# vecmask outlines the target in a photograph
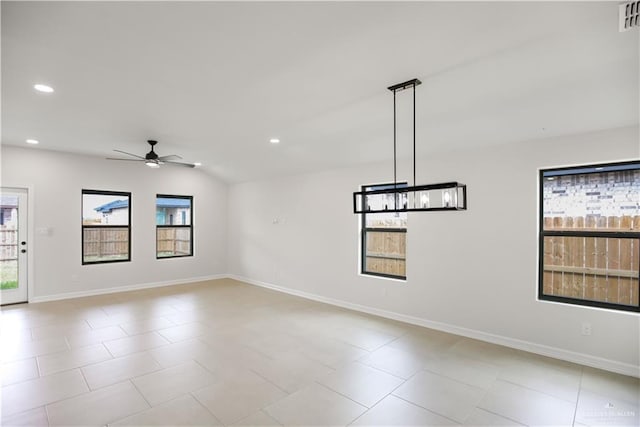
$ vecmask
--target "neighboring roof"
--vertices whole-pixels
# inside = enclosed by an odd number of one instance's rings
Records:
[[[170,198],[157,198],[156,203],[156,207],[165,208],[178,208],[182,207],[186,208],[190,207],[191,201],[190,199]]]
[[[171,198],[158,198],[156,202],[156,207],[165,208],[189,208],[191,203],[191,199]],[[100,206],[94,208],[95,211],[100,212],[110,212],[115,209],[128,208],[128,200],[116,200]]]
[[[113,209],[128,208],[128,200],[116,200],[100,206],[93,209],[96,211],[99,212],[111,212]]]
[[[17,207],[18,204],[18,200],[16,196],[0,196],[0,206],[4,208],[10,208]]]

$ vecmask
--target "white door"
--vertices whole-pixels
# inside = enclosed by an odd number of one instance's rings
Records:
[[[7,188],[3,187],[0,192],[0,305],[24,302],[28,301],[27,286],[27,193],[27,189]]]

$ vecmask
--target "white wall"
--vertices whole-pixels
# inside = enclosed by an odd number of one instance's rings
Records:
[[[163,282],[181,281],[226,273],[227,186],[199,170],[166,166],[153,170],[140,163],[108,161],[100,158],[59,153],[36,148],[32,149],[2,146],[2,186],[30,187],[34,210],[32,237],[33,274],[30,278],[33,293],[29,296],[31,301],[119,288]],[[81,189],[124,191],[132,192],[131,247],[131,262],[90,265],[81,265]],[[159,194],[193,195],[194,217],[194,257],[155,260],[155,197]],[[51,234],[41,234],[48,228]]]
[[[469,211],[412,213],[408,217],[407,283],[358,275],[359,217],[352,213],[352,194],[363,184],[392,181],[391,163],[233,185],[229,191],[229,271],[236,276],[327,300],[359,305],[372,310],[490,340],[637,375],[640,358],[640,316],[634,314],[537,301],[537,168],[636,158],[640,157],[637,127],[438,155],[418,161],[418,184],[459,181],[468,185]],[[593,336],[581,336],[581,322],[591,322]],[[399,179],[410,178],[409,164],[401,164]]]

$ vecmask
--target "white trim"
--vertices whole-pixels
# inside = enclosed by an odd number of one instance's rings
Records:
[[[403,322],[437,330],[530,352],[621,374],[640,378],[640,366],[625,363],[558,348],[485,332],[411,316],[322,296],[276,285],[232,274],[227,277],[253,285],[270,289],[312,300]]]
[[[223,279],[229,276],[224,274],[213,275],[183,279],[179,279],[167,281],[138,284],[92,290],[63,293],[39,297],[35,297],[30,300],[31,303],[37,303],[83,297],[92,296],[137,290],[138,290],[176,285],[187,284],[196,282],[220,279]]]

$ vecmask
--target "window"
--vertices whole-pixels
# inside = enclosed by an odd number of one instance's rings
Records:
[[[130,261],[131,240],[130,235],[130,222],[131,214],[130,209],[131,193],[93,190],[82,190],[82,264],[88,264],[114,262]]]
[[[539,276],[539,298],[545,300],[639,312],[640,241],[640,162],[621,163],[546,170],[540,171]]]
[[[165,258],[191,256],[193,253],[193,247],[192,210],[193,200],[192,196],[157,195],[156,202],[156,222],[157,226],[156,235],[156,258]]]
[[[362,214],[361,229],[361,246],[362,250],[361,259],[361,273],[365,274],[406,280],[406,244],[407,212],[398,213],[388,213]],[[380,190],[393,188],[394,184],[377,185],[363,186],[363,191]],[[370,206],[374,209],[383,208],[385,203],[389,206],[393,206],[393,199],[387,200],[378,198],[368,203],[382,203],[382,206]],[[401,183],[397,187],[406,187],[407,183]]]

